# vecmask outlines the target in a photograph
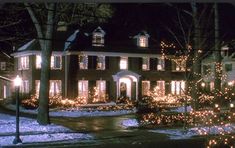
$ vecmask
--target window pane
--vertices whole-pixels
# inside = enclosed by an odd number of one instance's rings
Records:
[[[102,80],[98,80],[97,82],[96,80],[96,87],[98,92],[97,93],[98,97],[97,95],[97,98],[93,98],[96,99],[92,101],[95,102],[105,102],[106,100],[106,96],[105,98],[106,94],[106,81]]]
[[[149,58],[143,58],[142,69],[145,70],[149,70]]]
[[[120,69],[127,69],[128,65],[128,58],[126,57],[121,57],[120,62]]]
[[[147,47],[147,38],[143,36],[139,38],[139,46],[142,47]]]
[[[79,56],[79,69],[88,69],[88,56],[86,55],[83,55]]]
[[[88,81],[86,80],[82,80],[78,81],[78,97],[83,97],[87,99],[88,97]]]
[[[159,90],[159,96],[164,96],[165,94],[165,81],[157,81],[157,87]]]
[[[96,65],[97,70],[105,70],[105,57],[104,56],[101,56],[97,57],[97,67]]]
[[[6,70],[6,62],[1,62],[0,64],[2,65],[0,65],[1,67],[0,66],[1,70]]]
[[[36,68],[39,69],[41,68],[41,56],[40,55],[36,55]]]
[[[165,62],[164,58],[158,58],[157,70],[165,70]]]
[[[149,95],[150,85],[150,81],[142,81],[142,95],[144,96],[145,95]]]

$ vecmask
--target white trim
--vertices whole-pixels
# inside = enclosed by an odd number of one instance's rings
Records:
[[[33,55],[37,55],[41,54],[41,51],[36,51],[28,50],[26,51],[18,52],[10,54],[12,55],[10,56],[19,57]],[[64,55],[64,52],[62,51],[52,51],[52,55]]]

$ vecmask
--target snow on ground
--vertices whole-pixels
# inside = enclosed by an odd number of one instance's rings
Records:
[[[103,116],[113,116],[129,114],[137,112],[136,111],[136,109],[130,110],[114,110],[106,111],[90,110],[72,109],[70,110],[57,110],[55,111],[51,110],[49,114],[54,117],[86,117]],[[28,113],[37,114],[37,110],[33,110],[25,109],[21,107],[20,106],[20,111],[23,112]],[[15,105],[7,105],[6,107],[12,110],[15,110]]]
[[[170,139],[187,139],[193,137],[193,136],[206,135],[206,134],[213,135],[225,133],[229,134],[231,133],[235,133],[235,125],[233,124],[224,124],[226,125],[216,126],[204,127],[200,127],[190,128],[186,130],[180,129],[174,129],[154,130],[149,130],[150,132],[166,134],[168,135]]]
[[[183,106],[179,107],[176,108],[171,110],[171,111],[178,112],[180,113],[185,112],[185,107]],[[191,106],[187,106],[186,111],[187,112],[188,112],[192,111],[192,107]]]
[[[125,119],[127,120],[122,120],[121,125],[126,128],[133,127],[139,127],[139,124],[137,120],[135,119]]]
[[[53,141],[70,140],[79,140],[92,139],[92,136],[88,134],[78,133],[74,133],[69,129],[62,126],[55,125],[53,124],[45,126],[42,126],[37,123],[34,119],[24,118],[25,117],[20,117],[20,136],[23,143],[45,142]],[[13,141],[15,132],[15,116],[12,116],[0,113],[0,147],[2,146],[11,145]]]

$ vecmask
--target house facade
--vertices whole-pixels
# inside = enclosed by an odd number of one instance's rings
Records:
[[[14,68],[13,63],[13,58],[4,51],[2,49],[0,52],[0,99],[5,99],[11,97],[12,87],[12,83],[11,78],[12,80],[13,73],[12,73]]]
[[[132,100],[137,100],[141,97],[146,95],[156,87],[159,91],[159,96],[164,96],[170,94],[177,95],[181,95],[186,87],[185,84],[184,76],[186,68],[186,64],[182,64],[174,63],[174,60],[165,59],[161,52],[160,48],[151,43],[151,37],[147,32],[143,31],[133,36],[128,36],[125,40],[125,42],[118,40],[112,41],[109,36],[100,26],[88,33],[80,30],[75,30],[69,34],[65,31],[58,32],[57,35],[60,39],[55,39],[55,44],[53,48],[51,59],[50,90],[50,96],[61,95],[65,98],[84,98],[86,103],[90,103],[110,101],[115,101],[121,97],[126,97]],[[39,44],[37,40],[33,39],[18,49],[17,52],[13,53],[15,65],[15,71],[22,77],[23,81],[21,91],[26,93],[35,94],[39,94],[40,78],[41,60]],[[90,97],[95,95],[97,97]]]
[[[226,87],[229,88],[234,88],[235,80],[235,54],[232,48],[230,48],[227,46],[223,46],[221,49],[221,65],[222,69],[221,80],[221,87],[223,91]],[[213,54],[210,55],[203,59],[201,64],[202,64],[201,68],[202,74],[202,84],[205,89],[209,91],[213,91],[214,89],[215,71],[215,59]]]

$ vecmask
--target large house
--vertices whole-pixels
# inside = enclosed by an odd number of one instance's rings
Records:
[[[11,97],[12,87],[12,83],[11,79],[13,75],[13,58],[6,52],[4,51],[6,50],[0,49],[0,99],[5,99]]]
[[[221,82],[222,90],[227,87],[234,87],[235,81],[235,56],[234,47],[233,47],[226,45],[221,48],[221,63],[222,69]],[[203,59],[201,64],[202,64],[201,68],[202,74],[203,87],[205,87],[205,89],[209,91],[213,91],[214,89],[215,71],[215,58],[213,54],[210,54]]]
[[[162,55],[160,48],[151,40],[151,36],[145,31],[137,32],[136,35],[127,35],[117,39],[112,38],[112,32],[107,32],[100,27],[94,28],[90,31],[76,30],[72,32],[68,31],[66,27],[58,29],[55,35],[51,60],[50,90],[49,91],[51,96],[57,95],[61,95],[65,98],[75,98],[80,97],[85,98],[87,103],[107,101],[116,101],[117,98],[122,97],[128,97],[129,99],[136,100],[144,95],[148,95],[148,91],[153,89],[156,86],[162,96],[169,94],[178,95],[182,94],[185,86],[184,76],[187,64],[180,62],[175,63],[174,60],[165,59]],[[41,60],[39,44],[37,39],[33,39],[21,47],[13,54],[15,61],[15,70],[23,79],[21,91],[26,93],[39,94],[40,76]],[[98,97],[94,100],[89,94],[95,92]]]

